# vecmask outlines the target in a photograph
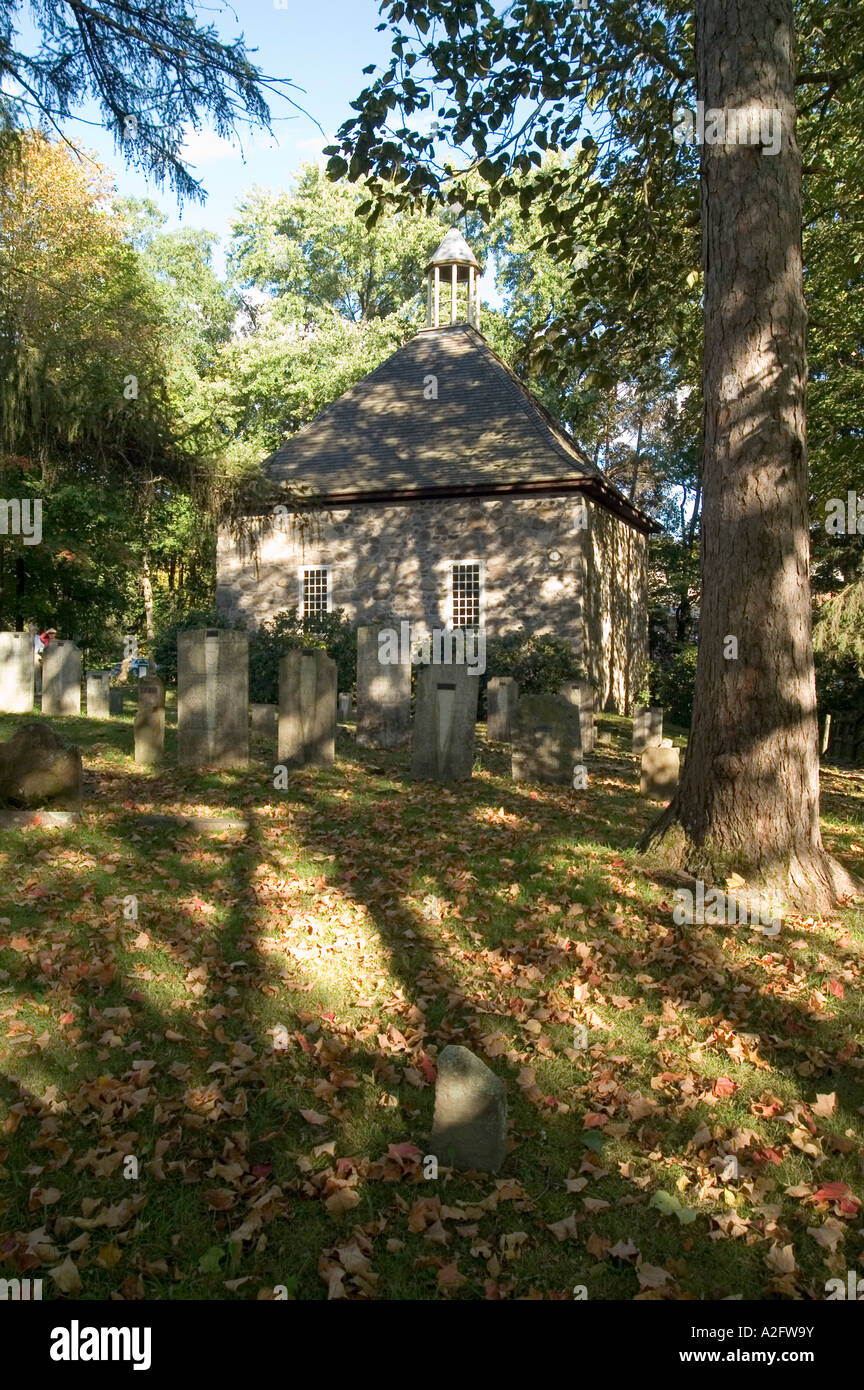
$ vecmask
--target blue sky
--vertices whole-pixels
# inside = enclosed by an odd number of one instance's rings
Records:
[[[151,183],[126,163],[111,134],[96,124],[70,120],[64,128],[68,138],[92,151],[115,175],[119,194],[153,198],[170,218],[169,225],[204,226],[225,237],[231,212],[244,190],[256,185],[268,187],[284,186],[302,162],[318,160],[326,140],[314,122],[319,122],[329,140],[350,112],[350,104],[370,79],[361,70],[372,62],[384,63],[390,54],[388,34],[374,32],[379,21],[378,0],[279,0],[286,7],[277,9],[275,0],[241,0],[233,10],[224,5],[197,6],[200,19],[214,23],[223,39],[234,39],[242,31],[254,62],[269,76],[288,78],[304,90],[290,94],[310,115],[304,116],[277,98],[271,102],[274,138],[259,130],[242,134],[242,150],[219,140],[211,130],[189,136],[189,158],[208,193],[206,204],[188,202],[179,210],[174,192]],[[20,43],[32,52],[35,31],[23,27]],[[94,105],[81,110],[86,122],[96,122],[99,114]]]

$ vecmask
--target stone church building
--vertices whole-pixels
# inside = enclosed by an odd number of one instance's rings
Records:
[[[572,646],[597,691],[597,707],[627,710],[638,693],[647,652],[647,537],[659,527],[601,475],[573,439],[491,349],[480,331],[479,263],[456,228],[449,230],[427,269],[427,327],[283,444],[263,465],[277,495],[281,484],[304,485],[312,514],[302,526],[284,516],[261,532],[255,557],[246,555],[225,529],[220,533],[217,556],[217,604],[226,617],[241,617],[250,628],[295,605],[303,614],[342,608],[355,624],[407,618],[419,637],[436,628],[481,627],[489,640],[518,629],[564,637]]]

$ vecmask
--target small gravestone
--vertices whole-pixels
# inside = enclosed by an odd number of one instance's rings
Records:
[[[338,717],[341,722],[346,722],[351,719],[352,709],[352,698],[350,693],[341,692],[338,696]]]
[[[197,629],[178,632],[177,717],[178,758],[179,764],[230,768],[247,765],[249,757],[248,637],[245,632],[215,629]]]
[[[298,650],[294,649],[285,654],[279,662],[279,694],[278,761],[290,767],[314,766],[332,767],[335,759],[335,730],[337,670],[336,663],[321,649]]]
[[[590,754],[594,752],[596,744],[596,735],[594,715],[594,687],[589,681],[573,681],[564,683],[558,693],[580,710],[580,730],[582,750],[583,754]]]
[[[13,713],[30,713],[33,708],[35,667],[33,637],[27,632],[0,632],[0,714]]]
[[[82,655],[74,641],[53,639],[46,648],[43,655],[42,676],[42,713],[53,716],[80,716],[81,705]]]
[[[135,762],[142,765],[160,764],[164,757],[165,723],[165,685],[158,677],[149,676],[139,680],[138,693],[138,705],[134,722]]]
[[[124,714],[124,691],[120,688],[113,687],[109,689],[109,713],[112,717]]]
[[[573,786],[574,767],[581,762],[580,710],[559,695],[526,695],[520,699],[513,725],[511,774],[514,781]]]
[[[88,718],[105,719],[110,716],[110,671],[104,670],[91,670],[86,673],[86,708]]]
[[[34,722],[22,726],[7,742],[0,744],[0,802],[17,807],[31,807],[50,803],[55,806],[77,807],[81,800],[83,781],[82,757],[79,749],[65,743],[50,725],[42,722]]]
[[[271,741],[276,738],[278,722],[278,705],[268,703],[252,703],[250,707],[250,732],[252,740],[265,741]]]
[[[494,677],[489,680],[487,687],[487,735],[490,741],[496,742],[509,743],[512,736],[512,721],[519,697],[518,681],[510,677]]]
[[[654,748],[659,747],[662,741],[663,717],[663,710],[659,707],[647,707],[635,706],[633,716],[632,750],[635,755],[639,755],[647,748]]]
[[[412,775],[414,779],[446,783],[470,780],[473,764],[479,681],[466,665],[432,665],[421,668],[418,674],[412,748]]]
[[[644,750],[641,756],[640,794],[653,800],[669,801],[677,788],[680,772],[680,750],[673,747],[649,747]]]
[[[389,749],[404,747],[409,740],[411,717],[411,660],[402,659],[401,645],[380,640],[382,636],[400,632],[402,626],[397,618],[388,623],[358,627],[357,633],[356,719],[357,727],[357,741],[362,747]],[[381,660],[391,655],[394,644],[398,649],[399,660]]]
[[[485,1063],[467,1048],[449,1044],[442,1050],[437,1059],[433,1129],[429,1143],[440,1164],[460,1170],[498,1171],[506,1158],[506,1092],[503,1082]]]

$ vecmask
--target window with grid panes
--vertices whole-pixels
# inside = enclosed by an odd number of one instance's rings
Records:
[[[303,616],[329,612],[329,570],[325,567],[303,569]]]
[[[481,568],[479,562],[456,563],[452,567],[452,628],[470,628],[479,627],[481,615]]]

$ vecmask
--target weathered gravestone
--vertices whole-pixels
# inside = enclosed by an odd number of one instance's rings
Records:
[[[414,779],[449,783],[470,779],[473,766],[479,682],[466,665],[436,665],[422,667],[418,673],[412,747],[412,775]]]
[[[165,725],[165,684],[156,676],[147,676],[138,682],[138,705],[134,722],[135,762],[143,765],[158,764],[162,762],[164,755]]]
[[[558,693],[580,710],[580,729],[582,750],[583,754],[591,754],[595,751],[596,741],[596,734],[594,716],[594,687],[589,681],[573,681],[564,683]]]
[[[680,772],[680,749],[672,747],[649,747],[644,750],[641,757],[640,793],[644,796],[654,800],[666,801],[670,800],[678,784]]]
[[[278,723],[278,705],[269,703],[251,703],[250,708],[250,731],[252,740],[270,741],[276,738]]]
[[[178,631],[178,761],[182,764],[221,767],[238,767],[249,763],[248,637],[246,633],[216,629]]]
[[[109,712],[112,717],[124,714],[124,692],[121,688],[115,687],[109,688]]]
[[[647,707],[635,706],[633,716],[632,750],[635,755],[639,755],[647,748],[654,748],[659,747],[662,741],[663,717],[663,710],[659,707]]]
[[[573,786],[574,768],[581,763],[580,710],[559,695],[524,695],[519,702],[514,721],[512,743],[511,774],[514,781],[544,783]]]
[[[32,711],[34,700],[34,678],[35,672],[33,638],[28,632],[0,632],[0,713],[28,713]]]
[[[279,696],[278,761],[289,767],[314,766],[329,767],[334,765],[337,668],[335,662],[321,649],[295,650],[285,653],[279,664]]]
[[[49,724],[34,721],[19,728],[10,740],[0,745],[0,802],[13,806],[28,807],[50,803],[54,806],[77,807],[82,795],[83,776],[81,752],[77,747],[66,744]]]
[[[110,671],[104,670],[91,670],[86,673],[86,710],[88,718],[107,719],[110,714]]]
[[[832,716],[828,731],[827,757],[830,762],[843,766],[856,767],[864,765],[864,717],[854,714],[836,713]]]
[[[357,707],[357,741],[363,747],[390,749],[406,746],[410,734],[411,662],[402,660],[386,662],[381,660],[382,649],[379,639],[379,633],[400,631],[399,619],[394,619],[389,623],[358,627],[357,633],[357,670],[356,685]],[[382,652],[389,652],[386,644]]]
[[[512,722],[519,697],[518,681],[511,677],[494,677],[489,680],[487,687],[487,735],[490,741],[509,743],[512,736]]]
[[[433,1127],[429,1147],[441,1165],[461,1170],[498,1171],[506,1158],[506,1092],[503,1082],[485,1063],[467,1048],[449,1044],[438,1054]]]
[[[82,655],[75,643],[69,640],[52,639],[44,651],[42,665],[42,713],[54,716],[79,716],[81,712]]]
[[[338,717],[340,721],[345,722],[350,720],[352,712],[352,698],[350,693],[340,692],[338,695]]]

